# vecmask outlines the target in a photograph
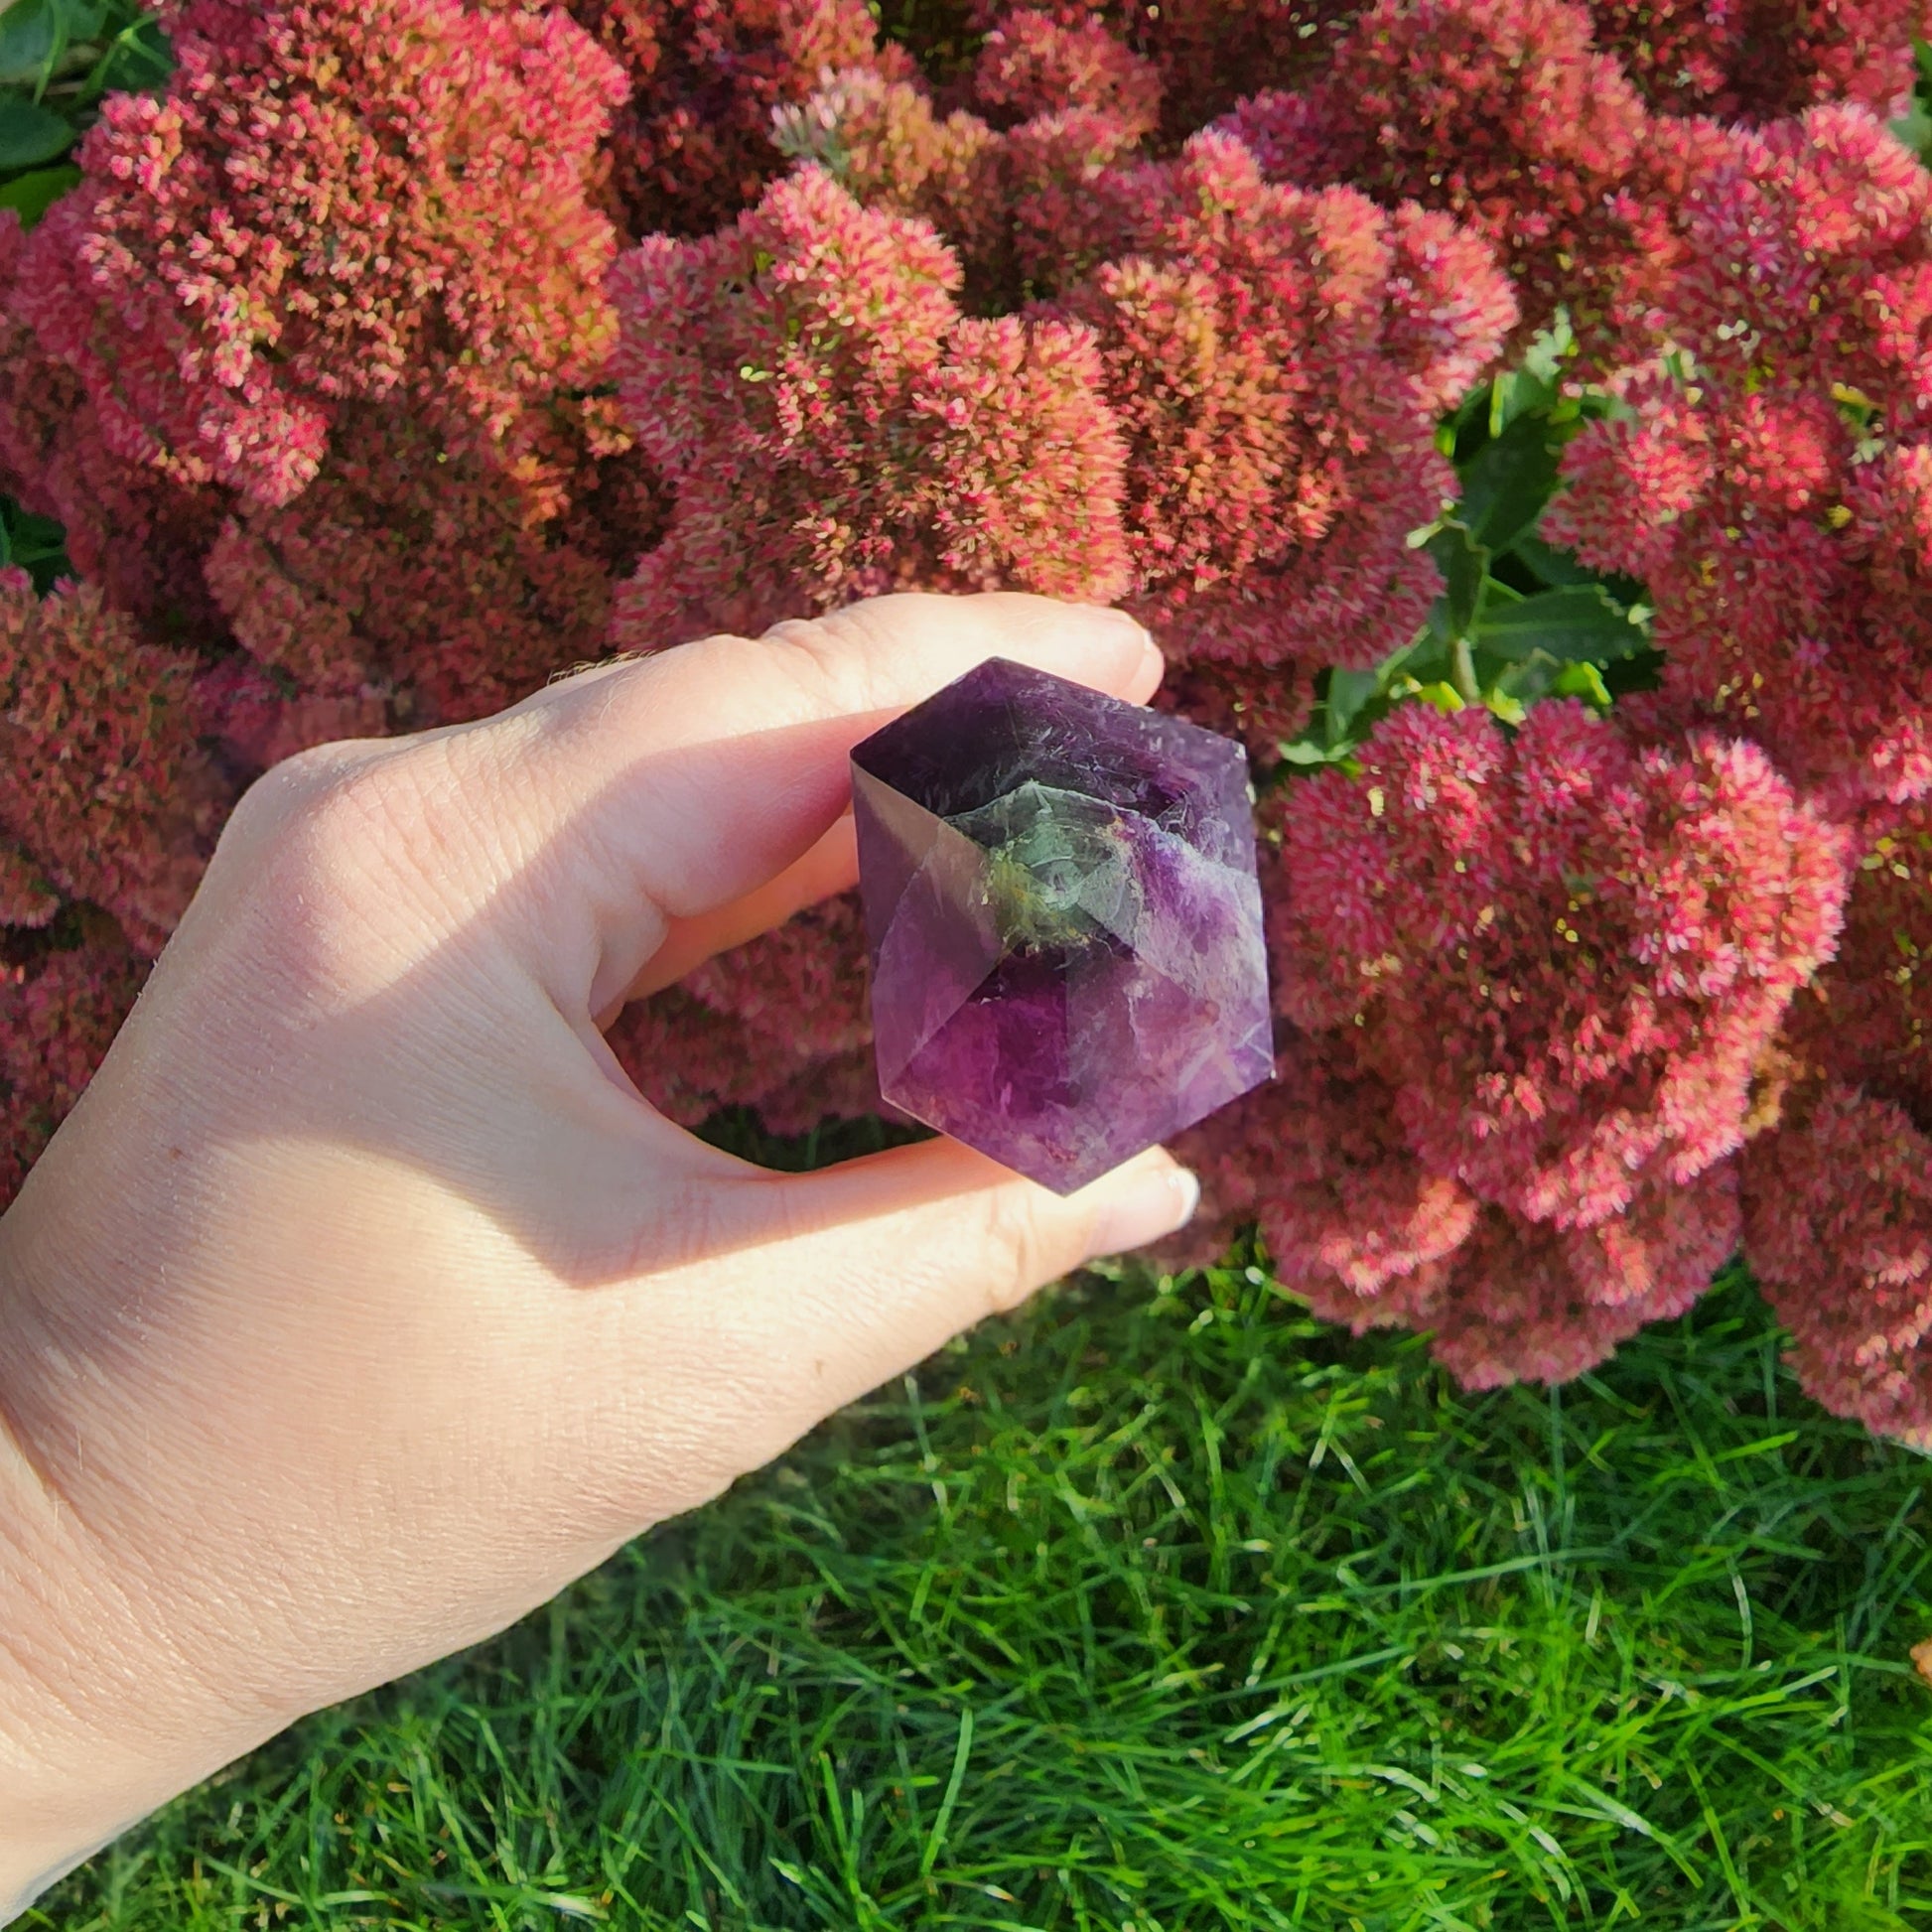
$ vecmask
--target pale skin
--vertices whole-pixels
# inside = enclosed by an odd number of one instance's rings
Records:
[[[767,1174],[699,1143],[645,1105],[601,1035],[621,1008],[854,878],[846,753],[859,738],[991,654],[1026,661],[1140,703],[1160,681],[1159,653],[1122,615],[1021,597],[882,599],[755,639],[721,637],[579,674],[486,721],[399,739],[325,746],[274,768],[241,800],[192,906],[92,1083],[0,1222],[0,1917],[116,1832],[303,1716],[498,1631],[652,1524],[711,1498],[834,1411],[1084,1260],[1158,1240],[1193,1212],[1193,1180],[1157,1149],[1064,1200],[944,1139],[801,1175]]]

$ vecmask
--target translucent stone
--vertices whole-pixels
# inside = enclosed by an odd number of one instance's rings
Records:
[[[1241,746],[1217,734],[1004,659],[989,660],[859,745],[851,754],[861,884],[872,963],[872,1006],[881,1092],[893,1105],[1058,1192],[1069,1192],[1272,1076],[1272,1032],[1247,760]]]

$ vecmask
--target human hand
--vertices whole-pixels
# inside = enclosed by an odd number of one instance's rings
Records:
[[[836,1409],[1084,1259],[1159,1238],[1192,1211],[1192,1181],[1157,1151],[1065,1200],[943,1139],[799,1176],[762,1173],[693,1140],[641,1101],[599,1032],[624,1004],[854,878],[846,753],[859,738],[990,654],[1006,654],[1144,702],[1160,679],[1159,654],[1126,617],[1020,597],[883,599],[756,640],[722,637],[580,674],[477,725],[319,748],[273,769],[240,802],[196,898],[95,1078],[0,1224],[0,1917],[9,1899],[297,1718],[501,1629],[652,1523],[709,1499]]]

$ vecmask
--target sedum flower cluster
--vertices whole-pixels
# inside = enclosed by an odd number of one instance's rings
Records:
[[[1398,708],[1364,749],[1358,772],[1324,771],[1284,798],[1273,959],[1288,1031],[1289,1076],[1250,1103],[1257,1131],[1237,1146],[1207,1134],[1206,1162],[1232,1163],[1285,1275],[1321,1311],[1360,1328],[1397,1320],[1435,1327],[1438,1353],[1469,1385],[1579,1374],[1646,1320],[1687,1309],[1740,1238],[1736,1154],[1754,1125],[1758,1075],[1794,997],[1830,955],[1843,918],[1845,839],[1749,743],[1694,732],[1645,747],[1581,703],[1555,699],[1535,707],[1512,739],[1485,709]],[[1311,1116],[1301,1114],[1303,1079],[1323,1097]],[[1272,1142],[1295,1144],[1284,1161],[1260,1153]]]
[[[1644,1321],[1684,1311],[1740,1247],[1791,1332],[1806,1387],[1883,1434],[1932,1441],[1932,179],[1898,133],[1932,0],[965,0],[875,15],[854,0],[172,0],[173,75],[158,93],[109,95],[76,156],[80,181],[31,228],[0,211],[0,488],[64,529],[75,583],[0,580],[0,1191],[10,1191],[87,1078],[184,904],[239,788],[304,745],[480,717],[606,648],[651,649],[898,587],[1024,589],[1126,604],[1155,630],[1173,665],[1163,701],[1245,740],[1256,762],[1279,1017],[1277,1081],[1187,1137],[1213,1206],[1195,1250],[1255,1222],[1284,1282],[1339,1322],[1429,1328],[1439,1357],[1468,1384],[1580,1374]],[[841,898],[708,965],[618,1020],[612,1041],[645,1093],[682,1121],[745,1105],[781,1133],[874,1108],[857,910]],[[1608,688],[1584,647],[1553,646],[1540,681],[1485,681],[1481,621],[1442,532],[1504,549],[1532,527],[1542,583],[1600,616],[1597,580],[1643,597],[1656,674]],[[1510,488],[1453,467],[1464,396],[1496,380],[1492,449],[1548,466],[1550,507],[1498,537]],[[1514,430],[1500,402],[1522,356],[1545,356],[1542,401]],[[1451,679],[1395,676],[1417,639],[1454,634]]]

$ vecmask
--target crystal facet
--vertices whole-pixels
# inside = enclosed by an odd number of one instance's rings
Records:
[[[896,1107],[1064,1194],[1271,1077],[1271,1024],[1247,763],[1242,747],[1219,735],[1004,659],[991,659],[862,743],[851,754],[860,872],[872,966],[872,1006],[881,1093]]]

